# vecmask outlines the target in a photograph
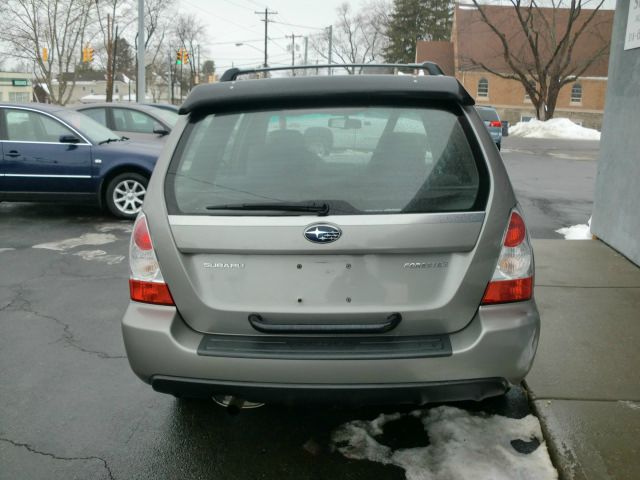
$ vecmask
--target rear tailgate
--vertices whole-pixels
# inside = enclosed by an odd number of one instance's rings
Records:
[[[165,274],[177,306],[189,324],[199,331],[221,333],[254,333],[246,319],[254,312],[273,322],[287,324],[341,324],[382,323],[392,313],[402,314],[402,332],[408,334],[442,333],[462,329],[473,317],[486,285],[486,274],[475,275],[470,270],[474,247],[483,224],[484,213],[463,213],[369,217],[347,216],[325,217],[322,222],[342,229],[342,237],[334,243],[323,245],[314,244],[304,239],[303,230],[318,221],[312,217],[193,217],[171,216],[169,220],[179,255],[180,270]]]
[[[161,268],[181,316],[195,331],[220,334],[257,335],[249,320],[253,314],[276,325],[360,325],[383,324],[396,313],[403,318],[399,325],[385,335],[424,335],[450,333],[464,328],[474,316],[495,266],[509,212],[516,200],[499,157],[492,158],[493,147],[480,119],[470,106],[457,114],[438,109],[432,120],[427,113],[402,112],[390,129],[386,129],[373,152],[341,150],[327,155],[303,153],[302,143],[288,149],[282,145],[298,140],[297,125],[304,125],[306,112],[280,110],[278,122],[262,111],[252,120],[248,114],[196,116],[185,129],[173,160],[164,159],[164,176],[152,179],[145,209]],[[321,201],[325,191],[333,209],[328,215],[209,211],[206,206],[255,202],[257,198],[281,201]],[[341,237],[331,243],[317,244],[305,238],[305,231],[317,225],[327,225],[341,230]],[[257,140],[255,131],[280,125],[277,156],[264,133]],[[358,112],[361,122],[344,122],[364,131],[370,123],[365,115],[382,115],[378,112]],[[353,114],[315,109],[312,123],[317,130],[318,114],[333,118]],[[428,151],[421,150],[418,166],[409,156],[424,146],[422,137],[426,137]],[[207,167],[193,170],[198,161]],[[415,128],[424,119],[424,131]],[[424,176],[415,172],[426,168]]]

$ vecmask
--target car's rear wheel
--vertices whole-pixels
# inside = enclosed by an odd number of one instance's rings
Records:
[[[140,211],[143,204],[149,179],[140,174],[132,172],[127,172],[118,175],[111,180],[107,187],[105,198],[107,207],[112,214],[121,218],[134,219]]]

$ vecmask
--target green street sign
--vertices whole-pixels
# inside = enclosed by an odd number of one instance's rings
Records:
[[[29,81],[25,79],[12,79],[12,85],[15,86],[29,86]]]

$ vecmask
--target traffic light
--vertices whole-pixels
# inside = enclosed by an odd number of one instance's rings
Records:
[[[94,59],[94,50],[92,47],[88,47],[87,50],[87,62],[91,63]]]
[[[190,60],[189,57],[189,53],[185,50],[183,50],[183,64],[188,64]]]
[[[182,65],[182,63],[183,51],[182,48],[176,51],[176,65]]]
[[[48,60],[48,51],[47,47],[43,47],[42,50],[42,58],[43,62],[47,62]]]
[[[87,47],[83,47],[82,50],[82,63],[87,63],[88,55],[87,53],[88,49]]]

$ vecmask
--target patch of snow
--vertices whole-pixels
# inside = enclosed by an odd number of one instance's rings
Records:
[[[566,240],[590,240],[593,238],[590,230],[591,222],[591,217],[590,217],[587,224],[580,224],[558,229],[556,232],[564,236]]]
[[[620,403],[627,407],[632,409],[635,410],[640,410],[640,402],[626,401],[620,401]]]
[[[0,248],[0,253],[8,251],[12,251],[16,249],[14,248]]]
[[[92,246],[108,244],[116,241],[117,239],[115,235],[108,233],[86,233],[79,237],[66,239],[56,242],[52,242],[35,245],[32,248],[53,250],[63,252],[79,246],[88,245]]]
[[[96,228],[99,232],[103,233],[107,233],[113,231],[121,231],[125,233],[131,233],[133,228],[132,222],[121,222],[119,223],[115,222],[113,223],[107,223],[99,224]]]
[[[101,250],[83,250],[73,254],[76,256],[78,256],[85,260],[90,261],[96,261],[112,265],[121,263],[126,257],[122,255],[108,255],[105,251]]]
[[[374,437],[382,434],[384,425],[405,416],[401,414],[381,415],[372,421],[357,420],[342,425],[332,434],[332,448],[350,459],[365,459],[404,468],[407,480],[513,480],[556,480],[558,475],[550,460],[538,419],[532,415],[519,419],[512,419],[497,415],[473,415],[466,411],[454,407],[442,406],[424,411],[414,411],[410,415],[420,419],[429,437],[429,445],[424,447],[393,450],[377,441]],[[540,445],[530,454],[519,453],[510,443],[514,440],[529,441],[536,438]]]
[[[542,121],[533,119],[527,122],[520,122],[509,128],[509,135],[517,137],[530,138],[565,139],[600,140],[601,135],[599,131],[583,127],[566,118],[554,118],[546,121]]]

